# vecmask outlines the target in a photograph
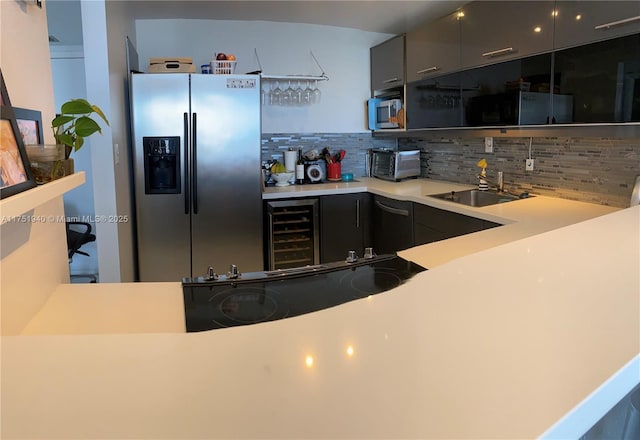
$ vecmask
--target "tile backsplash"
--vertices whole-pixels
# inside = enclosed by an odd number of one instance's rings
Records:
[[[301,148],[305,152],[314,148],[321,152],[323,148],[328,147],[331,153],[336,153],[343,148],[346,152],[342,165],[342,173],[353,173],[355,177],[361,177],[365,175],[365,159],[367,150],[373,148],[385,148],[396,149],[396,139],[385,139],[373,138],[370,133],[333,133],[279,134],[262,134],[262,141],[261,152],[262,162],[276,158],[279,162],[284,162],[283,153],[290,148]],[[319,164],[324,165],[324,161],[319,161]]]
[[[527,191],[537,194],[618,207],[628,207],[635,176],[640,175],[640,139],[553,137],[518,138],[514,137],[494,138],[493,153],[485,153],[484,138],[434,138],[426,139],[412,138],[395,140],[391,138],[373,138],[370,133],[328,133],[288,134],[262,134],[262,160],[275,158],[282,161],[283,152],[290,147],[302,147],[304,152],[314,147],[321,151],[327,145],[333,153],[344,148],[347,152],[342,167],[342,172],[352,172],[356,176],[363,176],[365,172],[365,155],[368,148],[419,149],[423,152],[423,177],[459,183],[475,184],[479,169],[475,164],[484,157],[488,162],[487,173],[489,178],[495,177],[500,170],[504,173],[505,189],[516,193]],[[525,160],[529,155],[529,148],[535,163],[533,171],[525,171]]]

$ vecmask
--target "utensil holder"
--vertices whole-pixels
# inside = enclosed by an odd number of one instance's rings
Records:
[[[327,164],[327,179],[330,181],[340,181],[341,179],[341,163],[339,162],[332,162]]]

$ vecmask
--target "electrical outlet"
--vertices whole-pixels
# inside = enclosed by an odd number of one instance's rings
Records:
[[[525,168],[526,171],[533,171],[534,169],[534,159],[533,159],[529,158],[531,159],[526,159]]]
[[[488,153],[493,153],[493,137],[485,137],[485,152]]]

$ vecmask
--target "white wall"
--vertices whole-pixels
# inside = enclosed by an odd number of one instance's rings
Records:
[[[103,129],[103,135],[90,137],[92,170],[94,189],[95,218],[104,218],[109,220],[96,223],[99,274],[101,282],[133,281],[135,272],[133,242],[133,231],[128,153],[126,82],[125,36],[134,34],[134,21],[129,17],[127,2],[106,2],[102,0],[81,2],[86,89],[88,100],[102,109],[110,121],[110,127]]]
[[[65,50],[57,50],[52,46],[51,51],[51,63],[54,87],[55,105],[56,109],[60,109],[63,103],[71,99],[86,98],[85,69],[82,48],[77,48],[73,51]],[[79,151],[73,152],[74,166],[76,172],[85,171],[86,180],[85,184],[68,192],[64,196],[65,216],[74,217],[89,219],[95,218],[94,199],[94,190],[91,160],[91,143],[87,138],[87,145]],[[75,274],[98,274],[97,242],[85,244],[82,250],[88,253],[88,256],[80,255],[75,256],[70,264],[70,273]],[[95,231],[95,224],[91,220],[92,226]]]
[[[119,1],[108,1],[106,5],[110,101],[111,109],[110,118],[112,138],[111,143],[115,150],[117,144],[118,157],[113,159],[115,191],[116,199],[116,212],[120,219],[128,219],[116,222],[118,238],[118,248],[120,265],[119,269],[120,281],[135,281],[134,238],[133,206],[131,185],[129,151],[129,113],[128,90],[128,75],[126,61],[126,39],[128,35],[135,45],[135,22],[130,16],[127,2]]]
[[[98,105],[110,120],[112,116],[109,87],[108,49],[106,35],[106,14],[104,1],[82,2],[81,9],[83,28],[83,41],[85,65],[85,77],[87,89],[87,100],[93,104]],[[92,171],[95,189],[99,196],[94,199],[96,217],[112,218],[117,212],[115,192],[115,179],[113,165],[112,140],[112,128],[103,129],[103,135],[92,136],[89,140],[92,151]],[[100,280],[104,282],[120,282],[120,269],[118,242],[118,231],[117,224],[110,222],[97,222],[96,229]]]
[[[49,60],[48,32],[45,6],[41,9],[33,5],[12,0],[0,0],[0,7],[1,24],[0,29],[2,37],[0,42],[1,46],[0,61],[3,75],[7,86],[10,99],[13,106],[42,111],[45,143],[56,143],[50,128],[50,122],[55,115],[51,68]]]
[[[8,223],[1,226],[0,233],[1,254],[0,279],[2,321],[2,334],[16,334],[40,308],[59,284],[68,280],[68,264],[64,222],[38,222],[34,223]],[[45,128],[55,115],[45,8],[41,9],[21,2],[2,0],[0,4],[0,63],[12,105],[41,111]],[[63,206],[61,197],[24,214],[37,216],[41,218],[56,217],[63,214]],[[54,143],[52,131],[44,129],[45,142]]]
[[[216,52],[233,53],[238,58],[236,73],[244,73],[258,69],[254,48],[258,53],[264,74],[282,75],[287,74],[318,75],[322,72],[314,61],[310,53],[314,54],[330,80],[320,83],[322,94],[321,104],[305,107],[264,107],[262,132],[267,133],[294,132],[366,132],[364,113],[364,102],[370,97],[369,62],[369,48],[391,37],[391,35],[327,26],[255,21],[191,20],[174,19],[170,20],[136,20],[137,49],[140,56],[141,69],[146,71],[150,57],[191,57],[199,73],[201,64],[209,63]]]

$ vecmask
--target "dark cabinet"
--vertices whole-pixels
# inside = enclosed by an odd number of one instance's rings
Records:
[[[557,1],[554,12],[555,18],[554,49],[562,49],[632,34],[640,32],[640,1],[608,1],[574,0],[572,1]]]
[[[414,129],[448,127],[458,127],[463,125],[464,107],[461,88],[461,79],[462,73],[458,72],[441,76],[428,78],[406,84],[406,125],[408,129]]]
[[[376,253],[381,254],[392,253],[409,248],[413,246],[413,209],[412,202],[392,199],[381,196],[375,195],[373,199],[372,212],[373,234],[373,246]]]
[[[361,257],[365,247],[371,247],[371,234],[370,219],[371,197],[370,193],[357,193],[353,194],[341,194],[320,197],[321,233],[320,259],[322,263],[344,260],[350,250],[356,251],[357,255]]]
[[[406,129],[453,128],[457,127],[538,126],[556,124],[591,124],[640,122],[640,1],[483,1],[471,2],[453,14],[418,27],[406,34]]]
[[[379,90],[383,90],[403,86],[405,81],[405,35],[400,35],[371,48],[370,51],[370,61],[371,85],[372,95],[375,95],[374,91]]]
[[[422,80],[429,77],[443,75],[460,69],[460,22],[457,11],[436,21],[427,23],[408,33],[406,37],[406,71],[407,83]]]
[[[640,33],[561,50],[555,51],[554,74],[553,114],[556,122],[562,122],[560,117],[567,112],[564,96],[570,96],[572,100],[570,119],[564,122],[571,123],[619,123],[640,121]]]
[[[477,218],[420,204],[414,203],[413,209],[414,217],[414,238],[415,245],[421,245],[475,232],[499,226],[500,224]]]
[[[463,126],[498,126],[521,125],[543,125],[550,122],[551,106],[551,71],[552,53],[547,53],[467,70],[461,73],[461,92],[464,105],[464,113]]]
[[[462,9],[464,15],[461,19],[461,60],[463,69],[495,63],[542,53],[549,52],[553,49],[553,36],[554,22],[553,11],[555,2],[550,0],[540,1],[476,1],[469,4]]]

